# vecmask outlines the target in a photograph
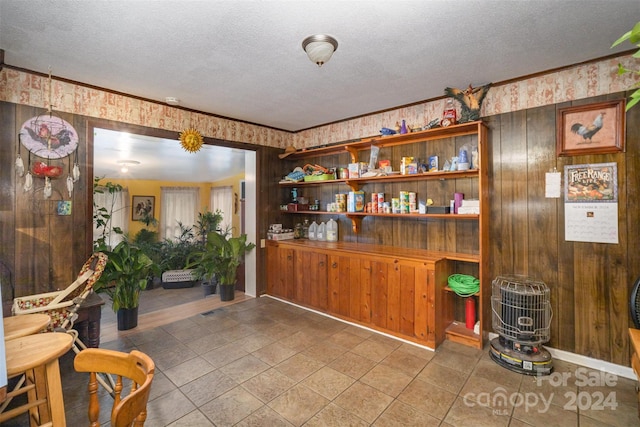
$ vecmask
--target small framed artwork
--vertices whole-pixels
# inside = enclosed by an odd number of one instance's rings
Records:
[[[57,206],[57,214],[61,216],[66,216],[71,215],[72,209],[72,202],[70,201],[58,201]]]
[[[556,118],[557,136],[557,156],[564,156],[615,153],[624,151],[625,107],[625,99],[603,102],[592,104],[558,109]]]
[[[132,220],[143,220],[154,216],[155,200],[155,196],[144,196],[134,195],[132,199]]]

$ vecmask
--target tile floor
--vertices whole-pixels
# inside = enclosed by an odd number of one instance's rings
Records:
[[[508,371],[493,362],[486,352],[447,342],[433,352],[263,296],[110,341],[101,343],[102,347],[128,351],[135,348],[148,354],[154,359],[157,367],[148,408],[147,426],[525,426],[639,426],[635,382],[624,378],[610,378],[606,385],[600,375],[579,366],[555,360],[555,374],[542,380]],[[72,356],[70,352],[61,360],[68,426],[86,425],[86,376],[73,372]],[[152,298],[154,294],[166,296],[170,291],[145,291],[141,312],[155,309],[178,298]],[[114,321],[111,311],[106,305],[103,311],[103,324]],[[108,422],[108,414],[103,414],[104,422]]]

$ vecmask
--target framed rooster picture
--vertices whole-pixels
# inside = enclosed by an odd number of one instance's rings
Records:
[[[557,134],[557,156],[569,156],[623,152],[625,144],[624,134],[625,124],[625,99],[603,102],[579,106],[575,106],[558,109],[556,118]]]

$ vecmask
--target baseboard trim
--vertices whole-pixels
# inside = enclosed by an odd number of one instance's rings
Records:
[[[618,376],[634,380],[636,380],[636,376],[631,367],[628,367],[581,355],[563,350],[556,349],[545,345],[544,348],[550,352],[553,358],[564,361],[587,367],[588,368],[599,370],[617,375]],[[492,339],[498,336],[496,333],[489,333],[489,339]]]

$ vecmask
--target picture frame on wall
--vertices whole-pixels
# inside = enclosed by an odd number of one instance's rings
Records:
[[[608,101],[580,106],[575,106],[558,109],[556,117],[557,143],[557,156],[570,156],[624,152],[625,142],[625,98],[620,100]]]
[[[136,221],[139,220],[144,220],[145,218],[154,217],[155,201],[155,196],[148,196],[134,195],[132,198],[132,220]]]

